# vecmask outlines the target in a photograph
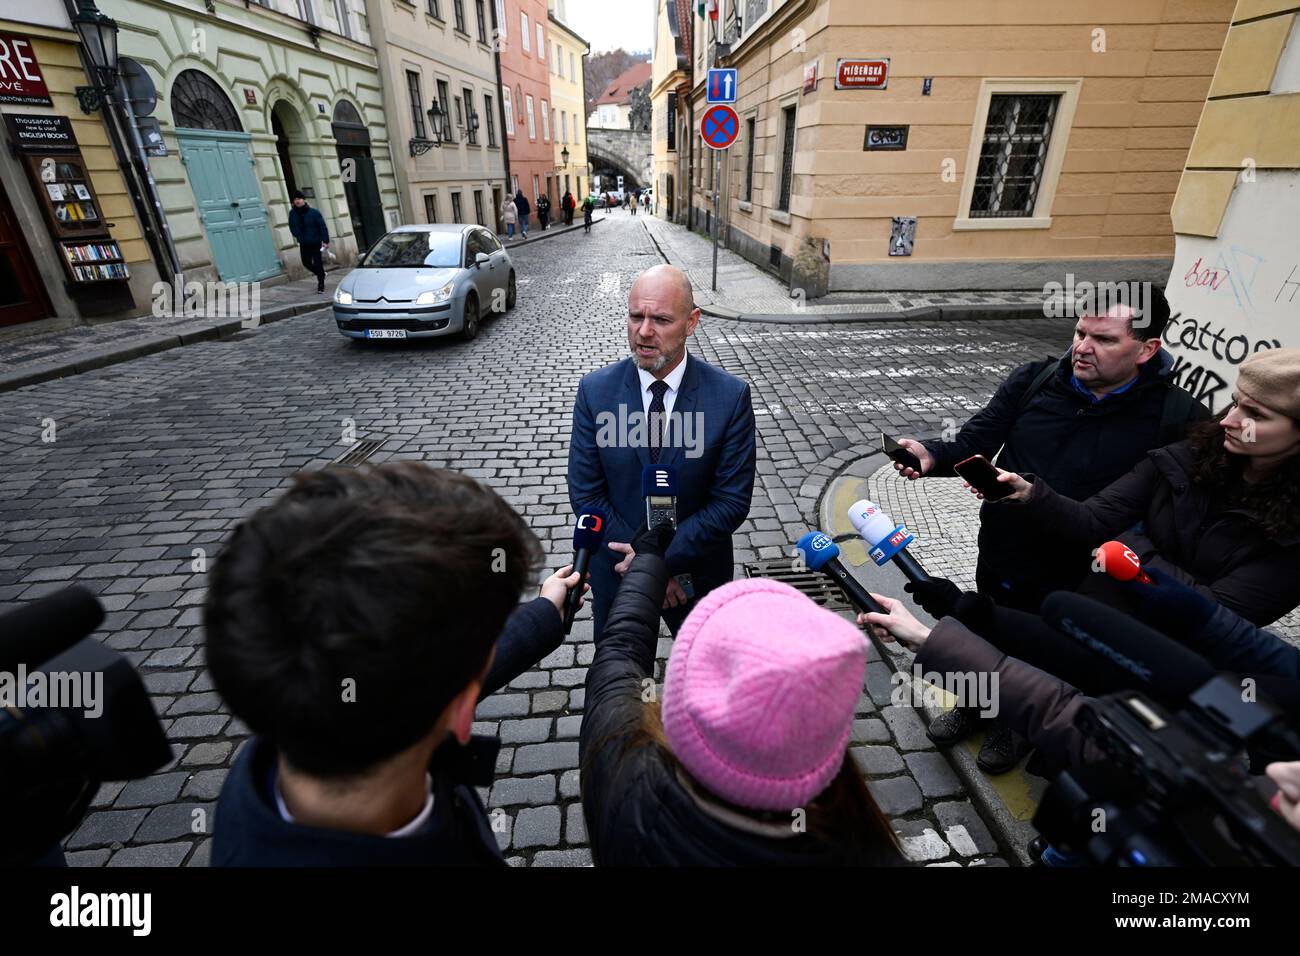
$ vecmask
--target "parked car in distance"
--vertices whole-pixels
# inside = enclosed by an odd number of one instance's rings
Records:
[[[333,310],[339,333],[358,340],[419,338],[456,335],[467,341],[477,337],[481,320],[492,312],[513,309],[516,299],[516,274],[509,255],[489,229],[473,224],[423,224],[402,226],[385,234],[370,248],[335,290]]]

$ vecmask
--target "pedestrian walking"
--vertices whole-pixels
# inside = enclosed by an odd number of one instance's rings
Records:
[[[512,201],[504,204],[503,217],[507,232],[507,239],[513,239],[515,230],[518,220],[518,212],[516,208],[515,203]]]
[[[535,200],[540,227],[543,231],[547,229],[550,216],[550,200],[548,195],[543,194]]]
[[[590,195],[583,201],[584,227],[584,233],[589,233],[592,223],[593,214],[595,206],[595,201]]]
[[[527,233],[529,217],[531,210],[531,206],[520,189],[514,198],[513,202],[517,210],[519,223],[523,237],[527,239]]]
[[[564,220],[564,224],[568,226],[572,225],[574,216],[574,211],[576,207],[576,203],[570,191],[566,190],[562,198],[562,209]]]
[[[637,214],[638,202],[638,198],[636,192],[630,192],[628,202],[630,212],[633,217]]]
[[[299,244],[302,265],[317,278],[317,293],[324,293],[325,275],[322,254],[327,249],[329,242],[328,228],[321,213],[307,203],[304,194],[299,190],[295,190],[291,196],[292,209],[289,215],[289,227],[292,235]]]

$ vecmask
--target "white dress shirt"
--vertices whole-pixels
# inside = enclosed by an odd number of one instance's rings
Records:
[[[672,372],[662,380],[668,385],[668,389],[664,394],[663,400],[666,419],[672,413],[689,358],[689,354],[684,354],[683,359]],[[643,407],[642,411],[648,417],[654,394],[650,391],[650,385],[657,380],[652,374],[638,367],[638,375],[640,382]]]

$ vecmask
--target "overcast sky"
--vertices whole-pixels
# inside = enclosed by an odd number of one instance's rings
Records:
[[[590,44],[592,55],[621,47],[628,50],[650,50],[653,42],[655,4],[653,0],[566,0],[566,21]]]

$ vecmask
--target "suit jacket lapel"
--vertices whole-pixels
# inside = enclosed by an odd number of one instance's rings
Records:
[[[626,364],[622,402],[627,406],[627,422],[640,420],[644,412],[639,377],[634,360],[628,357]],[[649,465],[648,432],[643,429],[643,440],[635,445],[635,452],[642,469]]]
[[[699,360],[692,356],[686,360],[686,368],[670,419],[677,424],[666,430],[666,439],[670,442],[661,452],[660,463],[676,467],[683,454],[684,423],[688,415],[693,414],[696,409],[699,383],[698,366]],[[694,436],[699,440],[703,436]]]

